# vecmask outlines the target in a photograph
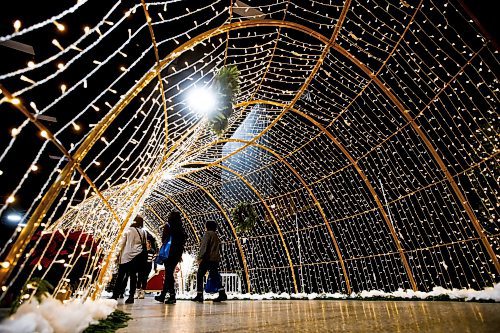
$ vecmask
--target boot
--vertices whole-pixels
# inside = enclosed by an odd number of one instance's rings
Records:
[[[134,303],[134,299],[132,295],[132,297],[128,296],[130,297],[126,300],[125,299],[125,304],[132,304]]]
[[[176,295],[174,294],[170,294],[168,299],[165,302],[165,304],[175,304],[176,302]]]
[[[160,294],[160,295],[154,297],[155,300],[161,303],[164,303],[165,301],[165,296],[164,294]]]
[[[192,299],[192,301],[197,302],[203,303],[204,299],[203,298],[203,292],[198,292],[196,297]]]
[[[220,290],[219,289],[219,294],[217,298],[213,299],[213,302],[219,302],[226,301],[227,299],[227,294],[226,294],[224,289]]]

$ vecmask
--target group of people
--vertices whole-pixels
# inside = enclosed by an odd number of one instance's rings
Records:
[[[137,290],[136,298],[143,298],[149,275],[154,266],[156,270],[155,258],[159,250],[153,236],[143,229],[143,218],[138,215],[130,227],[125,233],[121,242],[118,258],[118,273],[111,298],[116,299],[123,297],[129,278],[130,280],[129,296],[124,303],[129,304],[134,303],[134,296]],[[182,217],[178,211],[171,211],[162,232],[162,245],[160,249],[168,245],[168,256],[160,257],[165,269],[165,276],[162,291],[154,300],[162,303],[171,304],[176,304],[175,279],[174,275],[177,265],[181,262],[187,237],[182,222]],[[212,301],[219,302],[228,300],[219,274],[220,250],[220,241],[216,232],[217,226],[216,221],[206,221],[206,231],[201,241],[197,259],[198,268],[197,275],[197,296],[191,300],[198,302],[204,302],[203,287],[205,273],[209,272],[209,277],[215,280],[218,285],[218,297]]]

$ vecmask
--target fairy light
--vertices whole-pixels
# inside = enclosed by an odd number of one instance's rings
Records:
[[[56,21],[53,22],[57,29],[62,32],[65,31],[65,26],[62,24]]]
[[[64,51],[64,49],[61,45],[57,39],[53,39],[52,42],[52,44],[58,48],[62,51]]]
[[[41,131],[40,132],[40,136],[47,139],[48,138],[48,134],[47,131],[43,130]]]
[[[64,70],[65,65],[62,63],[58,63],[57,65],[58,69],[62,70],[63,68]]]
[[[6,201],[7,204],[14,203],[16,201],[15,197],[11,195],[11,196],[8,197]]]
[[[67,88],[68,87],[64,84],[61,84],[60,87],[61,93],[65,94],[64,93],[66,92]]]
[[[18,32],[20,29],[22,25],[21,21],[19,20],[15,20],[13,24],[15,31],[16,32]]]
[[[10,266],[10,262],[6,261],[5,261],[1,263],[0,266],[5,269],[9,268]],[[3,287],[2,290],[4,290]]]
[[[34,68],[35,67],[35,63],[32,61],[28,61],[27,66],[30,68]]]
[[[81,126],[76,123],[72,123],[73,129],[76,131],[80,131],[81,127]]]
[[[32,164],[34,165],[31,165],[30,169],[32,170],[30,171],[35,171],[35,172],[39,170],[39,168],[36,164]]]
[[[274,290],[290,292],[290,269],[276,266],[276,262],[288,266],[279,234],[263,204],[241,179],[214,167],[201,169],[181,167],[194,161],[211,163],[223,160],[222,165],[237,170],[263,197],[282,228],[289,253],[306,286],[321,292],[346,292],[345,281],[325,220],[335,227],[333,232],[340,246],[353,290],[408,288],[408,281],[382,213],[373,196],[374,191],[393,226],[414,274],[425,290],[436,286],[481,288],[491,283],[491,266],[461,205],[421,139],[383,91],[385,85],[404,105],[405,110],[426,133],[461,188],[467,183],[466,197],[473,196],[472,205],[483,228],[499,215],[492,194],[497,192],[492,163],[498,141],[494,127],[496,83],[492,71],[497,54],[487,46],[473,58],[482,37],[465,38],[465,29],[475,29],[467,21],[453,26],[453,35],[439,35],[448,28],[448,11],[462,12],[450,4],[432,3],[424,7],[392,6],[387,17],[377,18],[371,7],[362,2],[353,2],[335,42],[361,62],[383,84],[382,89],[345,57],[331,49],[305,91],[293,106],[330,131],[330,136],[290,109],[257,142],[279,153],[280,157],[252,145],[231,156],[243,143],[214,144],[218,139],[192,111],[187,96],[192,88],[210,83],[213,72],[225,63],[239,66],[242,88],[237,102],[260,99],[290,103],[316,63],[324,47],[322,42],[284,30],[270,35],[259,29],[243,29],[223,35],[202,42],[205,47],[214,49],[162,72],[167,97],[169,140],[178,146],[148,190],[143,212],[151,230],[157,234],[162,222],[145,205],[150,206],[162,219],[173,209],[181,208],[194,226],[187,228],[189,250],[196,250],[196,234],[202,233],[204,217],[219,220],[225,255],[220,265],[227,271],[242,270],[230,224],[203,191],[173,177],[185,173],[214,193],[225,211],[241,201],[249,201],[258,209],[259,223],[246,239],[243,252],[247,257],[254,292]],[[82,168],[104,165],[91,171],[93,181],[123,219],[136,199],[141,207],[144,198],[139,198],[139,188],[158,165],[165,148],[164,114],[159,85],[151,85],[135,98],[139,106],[128,105],[132,116],[115,128],[111,127],[98,152]],[[76,176],[67,180],[54,212],[44,219],[44,231],[65,212],[60,221],[63,230],[80,228],[101,236],[99,248],[78,287],[80,293],[98,285],[95,272],[100,272],[99,254],[109,250],[118,230],[98,195]],[[79,95],[89,97],[85,108],[72,110],[54,138],[75,137],[76,121],[88,123],[91,130],[99,125],[91,111],[99,111],[99,104],[108,111],[117,107],[116,98],[125,99],[130,85],[123,85],[137,67],[134,62],[113,73],[116,79],[98,95],[84,89],[95,76],[82,73],[72,85],[75,95],[50,91],[53,103],[37,112],[55,114],[61,100],[72,101]],[[249,139],[259,134],[286,108],[273,105],[248,106],[244,114],[238,107],[229,121],[231,139]],[[334,29],[343,6],[314,1],[314,16],[302,3],[290,4],[286,10],[286,20],[306,25],[329,37]],[[196,22],[192,13],[201,12],[198,17],[226,17],[212,6],[190,8],[179,21],[166,11],[155,16],[157,26],[186,21],[185,33],[156,40],[161,45],[177,45],[213,26],[211,21]],[[92,52],[104,35],[117,38],[123,21],[111,21],[111,15],[96,25],[96,45],[77,43],[66,48],[82,53]],[[136,29],[128,29],[129,40],[119,49],[94,61],[77,57],[101,74],[101,67],[127,56],[139,35]],[[283,16],[284,0],[251,6],[270,17]],[[48,87],[43,78],[27,72],[11,75],[41,89]],[[64,48],[57,42],[60,52],[50,62],[29,66],[47,68],[62,60]],[[66,279],[78,253],[61,264]],[[67,139],[62,144],[74,150],[83,141]],[[85,200],[76,203],[74,194],[84,186]],[[187,128],[193,128],[194,135],[177,142]],[[50,78],[62,81],[63,64]],[[31,86],[14,95],[27,100]],[[263,18],[248,8],[245,19]],[[44,274],[49,270],[39,265],[32,269]],[[454,267],[458,277],[449,277],[449,267]],[[140,7],[125,8],[125,17]],[[419,11],[413,24],[408,23],[415,10]],[[344,144],[350,160],[337,145]],[[330,277],[310,283],[319,275]],[[159,11],[165,4],[151,3]],[[144,60],[152,53],[144,47]],[[298,244],[309,244],[308,249],[299,249]],[[5,156],[14,156],[16,145]],[[366,181],[372,182],[373,192],[367,188]],[[498,235],[491,234],[492,242],[498,242]],[[40,201],[44,191],[33,195]],[[233,23],[242,17],[231,17]]]

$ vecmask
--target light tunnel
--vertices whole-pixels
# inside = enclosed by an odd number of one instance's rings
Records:
[[[87,12],[85,1],[73,11],[2,37],[0,41],[37,38],[49,44],[55,33],[43,38],[56,20],[70,24],[89,15],[97,23],[82,33],[56,37],[65,42],[38,57],[34,63],[0,73],[2,118],[9,118],[9,132],[1,142],[0,166],[5,204],[0,209],[3,219],[19,209],[23,224],[7,230],[3,239],[0,276],[3,300],[33,277],[49,278],[56,283],[55,294],[70,289],[74,297],[99,296],[109,279],[119,239],[137,213],[144,216],[147,228],[158,237],[170,211],[180,211],[188,238],[186,252],[196,254],[207,219],[217,221],[222,242],[221,272],[236,273],[242,281],[242,293],[358,293],[364,290],[398,290],[431,291],[434,287],[483,289],[499,282],[498,171],[498,50],[458,1],[294,1],[276,0],[220,1],[206,2],[115,2]],[[206,118],[190,110],[186,98],[190,89],[209,84],[218,70],[228,64],[238,67],[241,89],[227,128],[221,136],[213,133]],[[254,228],[245,234],[238,233],[230,211],[241,202],[249,202],[259,214]]]

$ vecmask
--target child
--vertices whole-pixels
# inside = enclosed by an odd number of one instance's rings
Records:
[[[218,270],[219,269],[220,255],[220,241],[218,236],[216,233],[217,225],[215,221],[210,220],[206,222],[206,232],[201,240],[200,249],[197,260],[199,266],[197,274],[197,296],[192,300],[196,302],[203,302],[203,278],[208,270],[210,277],[220,277]],[[227,296],[224,288],[219,281],[219,294],[217,298],[212,301],[219,302],[227,300]]]

